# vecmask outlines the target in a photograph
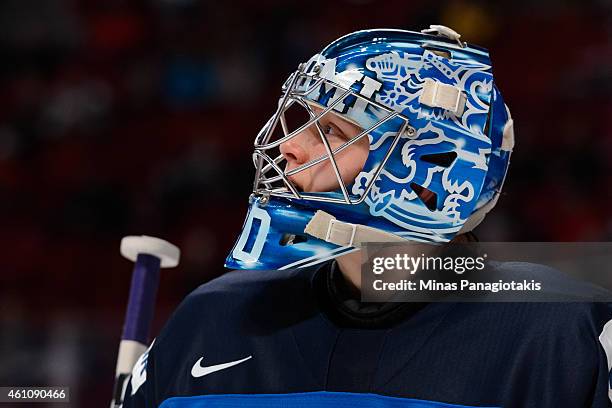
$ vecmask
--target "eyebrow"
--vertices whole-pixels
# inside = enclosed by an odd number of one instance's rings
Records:
[[[327,120],[332,123],[338,127],[342,132],[346,136],[351,139],[363,131],[362,128],[344,119],[338,115],[330,112],[333,118]]]
[[[347,120],[343,118],[337,113],[332,110],[328,112],[319,119],[319,121],[326,120],[326,123],[332,123],[337,126],[342,133],[350,140],[363,131],[362,127]],[[323,109],[319,107],[313,107],[314,111],[318,116]]]

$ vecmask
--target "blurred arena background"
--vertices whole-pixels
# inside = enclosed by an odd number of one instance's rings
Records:
[[[517,141],[505,193],[494,212],[477,231],[481,239],[500,241],[609,241],[612,237],[612,3],[608,1],[484,1],[456,0],[433,2],[406,0],[380,1],[358,0],[294,2],[281,1],[109,0],[3,0],[0,4],[0,238],[2,269],[0,276],[0,385],[70,385],[73,406],[106,407],[110,401],[115,361],[132,267],[117,251],[122,235],[147,234],[163,237],[180,246],[183,256],[180,268],[162,273],[154,329],[156,333],[182,298],[194,288],[224,272],[223,261],[242,225],[253,175],[250,156],[253,137],[273,111],[284,79],[296,66],[333,39],[356,29],[387,27],[421,30],[431,24],[445,24],[460,32],[465,40],[491,48],[496,78],[514,117]]]

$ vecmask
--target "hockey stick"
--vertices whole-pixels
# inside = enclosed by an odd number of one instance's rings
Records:
[[[120,250],[122,255],[135,263],[133,271],[127,307],[123,329],[117,360],[115,381],[111,408],[121,407],[127,382],[134,365],[140,356],[146,351],[149,340],[149,332],[154,310],[155,300],[159,282],[160,268],[169,268],[177,266],[180,258],[180,249],[166,241],[157,238],[146,236],[127,236],[122,239]]]

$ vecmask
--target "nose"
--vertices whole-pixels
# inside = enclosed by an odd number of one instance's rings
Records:
[[[309,155],[308,151],[306,147],[307,139],[310,135],[304,134],[308,132],[306,129],[305,131],[286,141],[280,145],[280,151],[283,156],[287,161],[287,164],[293,167],[298,166],[305,163],[309,160]]]

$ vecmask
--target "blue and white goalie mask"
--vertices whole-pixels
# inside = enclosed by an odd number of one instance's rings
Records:
[[[284,84],[277,109],[255,139],[253,158],[256,172],[249,210],[241,234],[226,261],[226,267],[234,269],[279,269],[310,266],[352,251],[365,242],[415,241],[438,244],[448,242],[458,234],[472,230],[496,203],[506,174],[514,141],[512,120],[494,81],[489,53],[484,49],[461,42],[457,33],[443,26],[433,26],[422,33],[385,29],[359,31],[336,40],[299,67]],[[290,166],[282,145],[303,136],[304,132],[312,132],[322,153],[308,156],[308,160]],[[334,176],[335,184],[329,191],[310,191],[297,182],[301,173],[311,172],[325,165]],[[357,129],[345,140],[331,142],[326,127],[332,114]],[[366,146],[362,167],[354,174],[341,166],[356,162],[341,156],[363,142]]]

